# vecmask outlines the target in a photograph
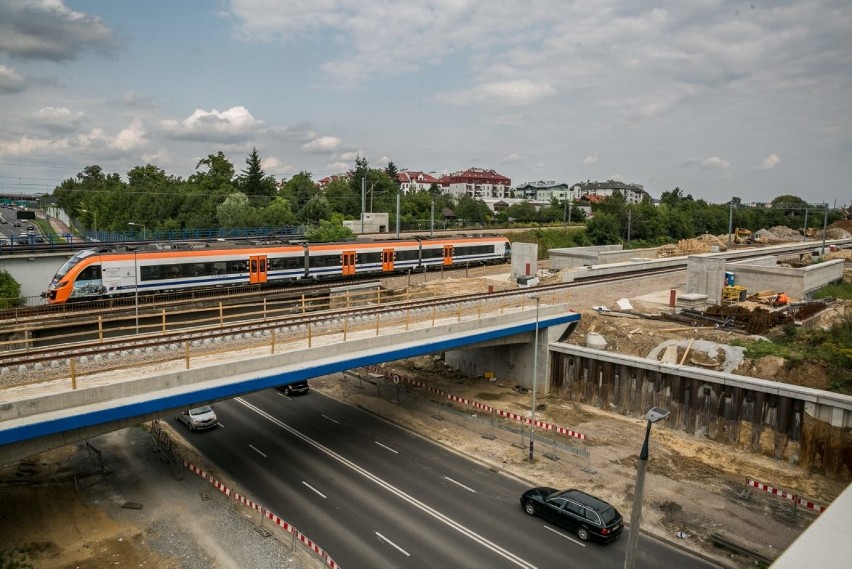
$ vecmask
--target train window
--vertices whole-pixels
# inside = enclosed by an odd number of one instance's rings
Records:
[[[309,264],[310,267],[317,267],[340,266],[342,265],[340,255],[320,255],[316,256],[311,256]]]
[[[444,253],[443,248],[435,249],[428,249],[424,248],[422,251],[422,259],[440,258],[444,258]]]
[[[416,250],[399,250],[395,252],[396,256],[396,262],[416,260],[419,258],[419,252]]]
[[[231,274],[238,273],[246,272],[247,266],[246,261],[227,261],[227,273]]]
[[[304,269],[304,256],[298,257],[289,257],[269,258],[268,261],[269,270]]]
[[[82,270],[77,278],[78,282],[79,281],[101,280],[101,265],[92,265]]]
[[[380,263],[382,259],[381,258],[381,252],[370,252],[366,253],[358,253],[358,261],[365,264],[368,263]]]
[[[154,265],[156,266],[144,266],[140,267],[140,281],[150,281],[159,280],[163,278],[163,266]]]

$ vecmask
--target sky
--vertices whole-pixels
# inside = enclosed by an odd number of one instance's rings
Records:
[[[653,198],[676,187],[698,199],[721,204],[736,196],[748,203],[791,194],[811,202],[842,206],[852,203],[852,8],[850,0],[689,0],[517,0],[145,0],[0,0],[0,192],[47,193],[91,164],[124,177],[134,167],[151,164],[174,176],[189,178],[201,159],[222,150],[240,173],[252,148],[257,148],[265,172],[281,180],[307,170],[315,180],[352,169],[357,156],[382,169],[391,160],[398,168],[442,174],[474,167],[496,170],[517,185],[532,181],[578,182],[610,179],[642,185]]]

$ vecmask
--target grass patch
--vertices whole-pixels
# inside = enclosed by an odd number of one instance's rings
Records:
[[[824,287],[813,293],[813,298],[835,298],[847,300],[852,300],[852,283],[841,283],[839,284],[832,284]]]

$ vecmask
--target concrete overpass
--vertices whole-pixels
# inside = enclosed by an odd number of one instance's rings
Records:
[[[170,362],[117,369],[91,375],[78,381],[75,390],[69,378],[4,388],[0,412],[0,463],[4,463],[169,414],[178,410],[227,399],[304,379],[309,379],[354,368],[434,353],[453,352],[453,358],[474,375],[490,371],[501,377],[511,377],[519,384],[532,386],[534,374],[539,389],[545,394],[549,389],[550,370],[547,355],[548,343],[569,336],[581,318],[564,304],[548,305],[539,300],[486,314],[436,320],[424,318],[422,322],[384,328],[379,336],[374,325],[345,338],[342,324],[333,327],[329,333],[306,340],[301,336],[294,342],[281,341],[276,349],[285,353],[270,354],[269,346],[195,357],[192,369],[186,369],[182,358]],[[534,342],[538,327],[538,344]]]

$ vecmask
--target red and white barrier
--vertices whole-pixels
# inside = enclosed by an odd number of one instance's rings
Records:
[[[324,562],[325,566],[331,569],[341,569],[339,565],[320,547],[314,542],[290,524],[254,501],[230,489],[201,469],[192,464],[187,461],[183,461],[184,467],[208,482],[221,492],[227,496],[232,497],[237,501],[253,509],[258,512],[288,533],[292,534],[304,545],[310,549]]]
[[[821,513],[827,508],[787,491],[785,491],[752,479],[746,477],[746,485],[761,490],[765,492],[788,500],[799,506]]]
[[[455,402],[470,406],[485,412],[494,413],[500,417],[520,422],[528,425],[532,422],[530,418],[514,413],[498,409],[477,401],[453,395],[418,380],[387,371],[373,366],[366,366],[369,371],[383,375],[387,379],[392,380],[394,384],[404,383],[427,390]],[[541,429],[581,440],[586,440],[586,435],[560,426],[537,420],[534,425]]]

